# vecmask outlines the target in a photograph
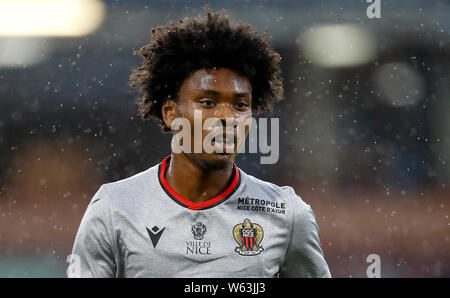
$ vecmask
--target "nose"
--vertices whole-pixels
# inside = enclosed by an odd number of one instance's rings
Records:
[[[221,122],[224,127],[229,126],[235,127],[237,125],[236,116],[232,105],[230,104],[223,103],[218,105],[217,110],[216,118],[220,119]]]

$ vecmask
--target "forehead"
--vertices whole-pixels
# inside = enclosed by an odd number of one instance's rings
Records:
[[[224,68],[219,68],[217,69],[201,69],[194,72],[187,77],[180,88],[180,93],[200,92],[206,90],[213,90],[222,93],[247,93],[251,94],[251,85],[249,80],[245,77],[230,69]]]

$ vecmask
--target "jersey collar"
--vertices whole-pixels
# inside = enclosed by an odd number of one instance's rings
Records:
[[[222,193],[217,196],[202,203],[198,204],[192,202],[183,197],[174,190],[168,183],[165,178],[165,173],[168,165],[170,161],[171,156],[169,155],[160,163],[158,171],[158,175],[159,181],[161,186],[168,196],[178,204],[191,210],[203,210],[211,208],[218,205],[222,203],[230,197],[238,188],[241,182],[240,173],[234,162],[233,165],[234,170],[232,176],[232,180],[230,184]]]

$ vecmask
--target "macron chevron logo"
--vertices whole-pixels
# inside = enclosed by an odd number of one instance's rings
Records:
[[[148,233],[154,247],[155,249],[159,240],[165,229],[165,227],[164,226],[161,230],[159,227],[155,226],[151,228],[153,229],[149,229],[146,227]]]

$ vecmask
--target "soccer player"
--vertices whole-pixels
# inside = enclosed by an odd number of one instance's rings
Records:
[[[178,153],[173,152],[160,163],[126,179],[102,185],[91,201],[82,220],[74,244],[69,276],[94,277],[331,277],[321,249],[315,217],[311,208],[288,186],[280,187],[248,175],[236,166],[234,160],[239,151],[237,147],[236,128],[257,113],[271,109],[273,103],[282,99],[283,93],[279,67],[280,57],[270,46],[268,34],[261,36],[247,23],[231,24],[227,13],[214,13],[206,9],[206,17],[182,19],[179,24],[170,23],[152,30],[153,40],[138,51],[144,62],[131,76],[131,85],[140,90],[139,111],[144,119],[153,118],[160,122],[163,131],[173,130],[176,119],[186,119],[194,128],[195,112],[202,111],[202,119],[217,119],[219,129],[202,127],[201,140],[214,133],[210,143],[216,150],[211,153],[186,150]]]

